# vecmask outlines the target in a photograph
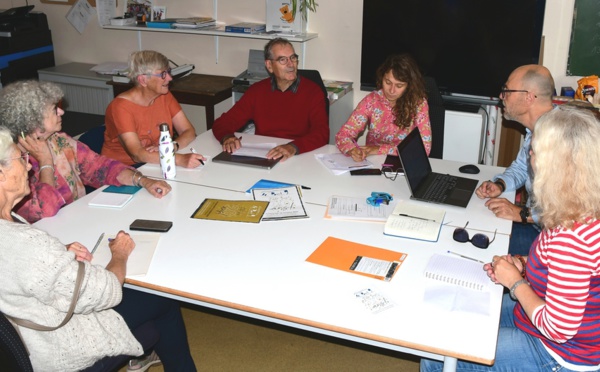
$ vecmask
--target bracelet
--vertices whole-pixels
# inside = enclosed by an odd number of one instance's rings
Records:
[[[176,152],[180,149],[180,146],[178,142],[176,141],[172,141],[173,146],[175,147],[176,144],[177,148],[177,149],[173,151]]]
[[[135,180],[135,176],[142,173],[138,172],[140,171],[135,170],[132,175],[132,179],[131,182],[133,186],[136,186]]]
[[[525,284],[530,285],[528,281],[525,279],[521,279],[514,283],[513,285],[510,289],[509,291],[509,295],[512,300],[517,301],[517,299],[514,292],[515,292],[516,288],[522,284]]]
[[[493,182],[493,183],[497,185],[501,190],[502,193],[504,193],[506,189],[505,183],[500,179],[497,180]]]
[[[136,172],[140,175],[139,176],[134,184],[134,185],[138,187],[143,187],[140,184],[141,179],[145,177],[142,173],[138,172]]]
[[[522,266],[522,270],[521,275],[524,279],[525,278],[526,272],[526,262],[524,257],[518,254],[513,255],[513,257],[517,259],[521,262]]]
[[[46,164],[48,165],[44,165],[39,168],[39,173],[41,173],[41,171],[47,168],[52,169],[53,174],[55,171],[54,167],[52,166],[54,165],[50,165]]]

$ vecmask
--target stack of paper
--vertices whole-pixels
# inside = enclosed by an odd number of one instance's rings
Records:
[[[175,20],[177,21],[171,25],[175,28],[189,28],[194,29],[208,27],[216,25],[216,20],[210,17],[190,17],[186,18],[181,18]]]
[[[336,196],[338,195],[330,197],[327,208],[325,218],[332,219],[348,220],[373,221],[385,222],[393,211],[395,204],[393,203],[389,205],[383,204],[383,203],[378,206],[369,205],[366,201],[366,197],[356,197]]]
[[[315,157],[326,167],[335,175],[339,175],[354,170],[370,168],[374,168],[374,165],[369,161],[365,159],[361,162],[355,162],[352,158],[341,153],[336,153],[332,154],[316,154]]]
[[[295,185],[287,187],[261,189],[253,187],[252,192],[254,200],[268,201],[269,203],[267,209],[262,218],[262,221],[271,221],[288,219],[309,218],[302,201],[300,187]]]

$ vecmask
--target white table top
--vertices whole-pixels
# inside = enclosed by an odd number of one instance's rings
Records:
[[[303,190],[303,202],[326,206],[331,195],[368,197],[372,191],[386,192],[392,194],[396,200],[407,200],[411,203],[425,203],[423,202],[410,200],[410,193],[405,176],[399,175],[394,182],[382,176],[351,176],[349,173],[335,176],[315,158],[315,154],[339,152],[334,145],[328,145],[308,153],[298,155],[277,164],[272,170],[266,170],[236,165],[213,163],[209,160],[222,151],[221,146],[212,134],[211,130],[202,134],[189,146],[179,151],[185,153],[191,147],[208,158],[206,165],[193,169],[177,168],[177,181],[243,192],[247,190],[257,181],[263,178],[283,182],[308,186],[312,190]],[[446,210],[445,224],[456,227],[464,227],[469,221],[468,230],[493,233],[497,230],[498,234],[511,234],[512,222],[508,220],[497,218],[484,205],[486,200],[480,199],[474,194],[467,208],[456,207],[447,205],[436,205]],[[483,181],[491,179],[494,175],[502,172],[504,168],[482,165],[477,165],[482,171],[476,175],[459,173],[458,168],[465,163],[435,159],[429,159],[434,171]],[[243,136],[242,142],[250,143],[273,142],[279,144],[288,142],[288,140],[245,134],[237,134]],[[148,164],[140,168],[144,174],[161,178],[160,165]],[[384,155],[367,157],[378,169],[385,159]],[[507,192],[503,196],[510,200],[514,200],[515,192]]]
[[[190,146],[209,157],[205,166],[194,169],[178,168],[177,178],[170,182],[174,190],[162,199],[156,199],[143,191],[136,194],[131,202],[121,209],[88,207],[87,203],[94,195],[89,195],[65,207],[54,217],[41,220],[36,225],[61,239],[65,244],[76,240],[91,248],[101,233],[114,234],[138,218],[173,221],[173,228],[161,237],[147,276],[128,277],[127,285],[137,289],[243,315],[413,354],[447,360],[446,367],[451,370],[457,358],[491,364],[495,357],[502,287],[493,285],[488,315],[446,311],[424,302],[423,295],[427,284],[422,272],[432,254],[451,251],[487,262],[495,255],[507,253],[511,222],[494,217],[475,195],[466,208],[446,206],[446,219],[437,244],[383,235],[383,223],[330,220],[324,218],[327,200],[332,195],[369,197],[371,191],[386,191],[399,200],[410,200],[404,176],[392,181],[382,176],[334,176],[313,155],[338,151],[329,145],[309,153],[299,155],[280,163],[270,171],[239,166],[213,163],[209,160],[222,150],[210,131],[198,137]],[[189,218],[205,198],[245,200],[252,197],[244,191],[261,178],[309,186],[312,190],[303,190],[303,197],[310,219],[267,222],[252,224],[199,220]],[[306,258],[329,236],[405,253],[409,255],[390,283],[306,262]],[[478,230],[490,235],[498,228],[498,235],[488,249],[479,249],[468,243],[462,244],[451,240],[454,227],[462,227],[468,220],[471,235]],[[396,306],[377,314],[371,314],[354,296],[354,292],[369,288],[388,297]],[[430,159],[435,171],[458,175],[459,163]],[[470,177],[485,181],[503,169],[480,165],[481,173]],[[285,140],[243,134],[243,141],[285,143]],[[145,174],[160,177],[159,165],[145,165],[142,169]],[[383,155],[368,158],[378,167],[384,161]]]

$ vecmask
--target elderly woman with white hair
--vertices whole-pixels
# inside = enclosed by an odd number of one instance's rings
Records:
[[[30,80],[16,82],[4,87],[0,92],[0,123],[9,129],[21,148],[28,151],[33,170],[29,178],[31,193],[16,206],[16,211],[30,222],[54,215],[64,206],[86,195],[85,185],[97,188],[103,185],[132,185],[143,187],[155,197],[161,198],[170,192],[171,186],[163,180],[156,180],[148,178],[134,168],[95,153],[84,144],[61,132],[63,110],[58,106],[64,94],[55,83]]]
[[[145,50],[131,53],[128,64],[129,77],[134,86],[116,97],[109,105],[106,110],[106,126],[105,139],[101,154],[130,165],[138,163],[159,163],[159,154],[158,150],[160,129],[160,124],[167,124],[172,135],[177,135],[174,142],[176,151],[192,142],[196,136],[195,130],[175,98],[169,91],[169,83],[173,80],[167,57],[155,51]],[[175,158],[176,165],[188,168],[195,168],[202,164],[205,159],[202,155],[194,153],[176,153]]]
[[[128,258],[136,245],[130,235],[121,230],[109,244],[112,257],[106,268],[93,264],[93,258],[88,249],[79,243],[63,244],[56,238],[30,225],[12,210],[30,191],[27,173],[32,167],[28,161],[29,153],[19,150],[8,129],[0,126],[0,237],[0,311],[15,324],[29,352],[31,363],[35,371],[112,371],[119,368],[133,356],[139,356],[153,348],[168,371],[196,371],[190,352],[185,328],[178,303],[173,300],[138,291],[123,288]]]

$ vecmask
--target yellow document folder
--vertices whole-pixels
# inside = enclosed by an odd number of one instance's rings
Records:
[[[407,254],[366,245],[344,240],[332,237],[328,237],[305,261],[325,266],[382,280],[389,281],[404,261],[407,256]]]
[[[269,201],[241,200],[230,200],[210,199],[206,198],[191,217],[197,219],[202,219],[224,221],[258,223],[260,222],[269,204]]]

